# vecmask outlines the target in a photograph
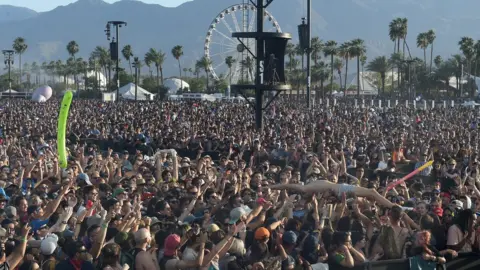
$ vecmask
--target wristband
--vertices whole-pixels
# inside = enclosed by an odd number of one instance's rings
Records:
[[[108,228],[108,225],[107,224],[103,224],[102,223],[101,228],[106,229]]]
[[[26,243],[27,242],[27,238],[26,237],[22,237],[20,241],[23,243]]]
[[[61,223],[66,225],[68,222],[66,221],[62,221]]]

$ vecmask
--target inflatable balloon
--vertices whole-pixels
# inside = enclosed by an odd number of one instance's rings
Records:
[[[36,102],[46,102],[47,100],[48,99],[44,96],[37,93],[34,93],[32,96],[32,100]]]
[[[67,91],[63,97],[60,109],[58,121],[57,132],[57,148],[59,160],[59,165],[62,169],[67,167],[67,162],[66,139],[66,129],[69,110],[73,98],[73,94],[71,91]]]
[[[51,98],[52,96],[53,91],[51,87],[47,86],[41,86],[34,91],[34,95],[37,94],[44,96],[46,99],[47,100]]]

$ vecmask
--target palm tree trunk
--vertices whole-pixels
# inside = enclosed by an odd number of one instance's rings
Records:
[[[360,94],[360,57],[358,54],[357,59],[357,95],[359,98]]]
[[[304,54],[302,54],[302,69],[301,73],[303,77],[305,69],[304,62],[305,58],[304,60]],[[302,96],[305,95],[305,89],[306,88],[302,87]],[[299,82],[299,86],[300,88],[300,84]]]
[[[156,66],[156,75],[157,73],[156,77],[157,87],[159,87],[159,75],[160,77],[159,72],[159,68],[160,67]]]
[[[337,73],[339,74],[339,79],[340,83],[339,88],[340,86],[340,92],[342,89],[342,77],[341,72]],[[333,94],[333,91],[332,92]]]
[[[345,81],[344,86],[346,92],[347,89],[347,80],[348,74],[347,76],[348,72],[348,54],[347,57],[345,60],[346,60],[345,69],[346,73],[345,71]]]
[[[177,59],[179,68],[179,72],[180,76],[179,78],[181,81],[181,88],[183,92],[183,84],[182,73],[181,64],[179,60],[180,59]]]
[[[161,84],[163,87],[164,81],[163,69],[161,65],[159,68],[160,70],[160,74]]]
[[[334,72],[334,68],[333,64],[334,60],[334,56],[332,53],[331,58],[331,71],[330,86],[330,91],[333,92],[333,84]]]
[[[206,76],[206,92],[208,92],[209,86],[209,74],[207,70],[205,70]]]
[[[384,73],[381,74],[382,88],[382,95],[386,94],[385,93],[385,77],[386,77]]]
[[[433,44],[432,42],[430,49],[430,57],[431,55],[430,62],[430,73],[432,72],[433,60]]]
[[[423,49],[424,53],[424,61],[425,69],[427,69],[427,65],[426,54],[426,48]]]
[[[129,64],[129,67],[130,71],[132,77],[133,75],[132,66],[130,57],[128,60]]]
[[[22,78],[22,54],[19,54],[19,78],[18,83],[21,84]]]

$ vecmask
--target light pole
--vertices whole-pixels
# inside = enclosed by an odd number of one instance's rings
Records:
[[[11,72],[11,67],[14,63],[14,57],[13,57],[15,52],[12,50],[2,50],[3,56],[4,54],[5,59],[4,63],[8,68],[8,72],[9,90],[8,88],[9,94],[11,94],[12,87]]]
[[[132,64],[135,69],[135,79],[134,77],[135,85],[135,101],[137,101],[138,82],[138,70],[139,66],[138,65],[139,61],[138,57],[134,57],[134,60]]]
[[[300,42],[300,46],[306,54],[307,60],[306,74],[307,80],[306,85],[307,91],[306,100],[307,104],[307,108],[311,108],[311,49],[311,0],[307,0],[307,23],[305,23],[305,18],[302,18],[302,24],[298,26],[299,38]]]
[[[127,23],[123,21],[108,21],[106,27],[105,32],[107,36],[107,40],[110,40],[111,32],[111,26],[113,25],[115,28],[116,33],[110,44],[110,51],[111,59],[115,61],[116,61],[116,84],[117,88],[116,95],[116,99],[118,102],[119,96],[120,81],[119,78],[119,30],[122,26],[127,25]]]

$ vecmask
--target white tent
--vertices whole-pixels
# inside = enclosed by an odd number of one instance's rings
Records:
[[[378,90],[376,86],[365,76],[367,73],[360,72],[360,95],[376,95],[378,94]],[[356,88],[357,84],[358,75],[359,74],[355,73],[350,75],[346,78],[352,78],[349,84],[347,84],[347,89],[354,88],[352,87]],[[356,95],[358,91],[354,90],[350,90],[345,94],[350,95]]]
[[[2,92],[3,93],[7,94],[12,93],[18,93],[18,92],[12,89],[8,89]]]
[[[187,88],[189,89],[190,87],[188,83],[184,81],[177,78],[169,78],[164,81],[164,86],[168,88],[169,89],[168,92],[169,95],[173,95],[176,94],[183,86],[183,89]]]
[[[134,83],[130,83],[120,88],[119,91],[120,96],[125,99],[135,100],[135,85]],[[140,100],[152,100],[155,95],[142,88],[139,86],[137,86],[137,99]],[[116,91],[115,91],[111,93],[116,93]]]
[[[480,104],[475,102],[476,101],[465,101],[462,105],[462,106],[467,107],[472,107],[479,106]]]

